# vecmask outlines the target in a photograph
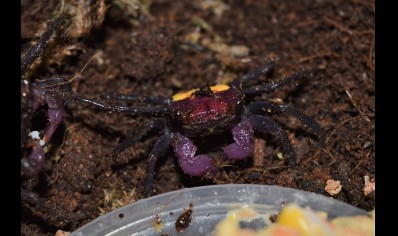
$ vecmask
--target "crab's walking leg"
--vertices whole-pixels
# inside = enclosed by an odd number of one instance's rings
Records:
[[[192,176],[202,176],[208,174],[212,174],[216,169],[212,163],[210,156],[203,154],[199,155],[195,155],[197,148],[190,139],[184,136],[179,133],[173,133],[172,143],[176,156],[177,154],[179,164],[182,168],[183,172]]]
[[[65,16],[60,16],[55,20],[48,24],[47,30],[41,35],[36,45],[33,46],[29,48],[29,49],[24,56],[22,60],[21,67],[21,74],[23,75],[29,67],[35,60],[37,58],[43,53],[44,49],[51,37],[58,29],[65,19]]]
[[[275,82],[260,84],[262,85],[253,86],[246,88],[243,90],[246,95],[259,95],[265,93],[269,93],[274,91],[286,85],[293,83],[293,82],[307,78],[311,76],[311,70],[301,70],[301,71],[294,73],[283,79]]]
[[[163,97],[161,96],[153,96],[143,97],[132,95],[124,95],[112,93],[110,94],[105,95],[105,98],[110,99],[120,100],[125,101],[134,101],[151,104],[163,105],[167,105],[171,103],[171,100]]]
[[[136,142],[140,140],[150,132],[162,131],[165,129],[166,125],[164,121],[160,119],[152,119],[136,130],[130,135],[122,142],[120,143],[113,149],[112,156],[115,156],[119,154],[132,145]]]
[[[171,139],[171,134],[166,134],[162,135],[156,142],[154,146],[149,155],[147,162],[147,166],[145,182],[145,186],[144,195],[145,197],[149,197],[152,195],[153,189],[154,171],[157,160],[160,156],[164,155],[164,154],[170,145]]]
[[[126,106],[112,105],[105,103],[101,101],[91,99],[75,96],[74,95],[73,99],[79,102],[89,104],[99,109],[104,110],[117,112],[125,114],[133,115],[150,114],[154,115],[154,116],[162,114],[165,110],[166,109],[164,105],[160,105],[152,106],[148,105],[142,106],[143,105],[135,106]]]
[[[151,132],[157,132],[164,133],[157,141],[154,146],[151,152],[147,161],[147,168],[145,180],[145,186],[144,195],[147,197],[152,196],[154,174],[154,170],[157,159],[165,153],[170,144],[171,136],[167,131],[166,125],[164,120],[158,119],[154,119],[149,121],[140,127],[136,130],[114,149],[112,155],[114,156],[119,154],[127,148],[147,135]]]
[[[252,127],[248,118],[243,117],[240,123],[232,129],[233,138],[235,142],[231,144],[224,148],[224,154],[226,158],[233,159],[244,159],[248,157],[253,155],[255,146],[254,143],[254,138],[253,136],[254,132]]]
[[[237,78],[233,81],[232,85],[236,87],[240,87],[246,82],[250,80],[254,79],[263,74],[266,74],[274,68],[275,63],[274,61],[270,61],[260,66],[258,69],[247,74],[242,76],[242,77]]]
[[[253,115],[249,118],[251,124],[256,131],[266,133],[270,133],[277,136],[282,146],[289,165],[296,165],[297,161],[297,157],[295,152],[291,144],[285,131],[274,121],[269,117],[265,116],[257,115]]]
[[[250,112],[257,114],[264,114],[278,112],[285,112],[295,117],[300,120],[309,131],[318,137],[320,141],[319,144],[321,146],[323,145],[324,135],[323,129],[321,127],[314,119],[306,115],[298,109],[296,108],[283,103],[281,104],[274,104],[268,101],[261,101],[257,102],[254,102],[249,105],[249,108]]]

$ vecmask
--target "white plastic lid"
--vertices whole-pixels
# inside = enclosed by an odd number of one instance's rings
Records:
[[[229,211],[243,207],[251,206],[258,214],[270,215],[277,214],[287,203],[295,203],[303,207],[308,206],[313,209],[319,211],[326,211],[330,219],[339,216],[366,215],[367,212],[346,203],[322,195],[304,191],[276,186],[245,184],[227,184],[225,185],[215,185],[184,189],[166,193],[138,201],[125,206],[100,217],[71,233],[71,236],[106,235],[108,236],[145,235],[179,235],[183,236],[188,235],[212,235],[216,224],[223,219]],[[175,223],[178,218],[185,210],[189,208],[190,203],[193,203],[192,219],[188,227],[183,232],[177,232],[175,228]],[[254,228],[261,228],[266,226],[270,222],[259,221],[253,221],[249,227]],[[155,221],[157,214],[162,223],[161,231],[159,233],[155,228]]]

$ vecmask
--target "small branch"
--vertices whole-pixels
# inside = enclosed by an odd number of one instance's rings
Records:
[[[348,90],[345,90],[345,91],[354,107],[355,107],[364,119],[365,121],[370,122],[370,120],[368,116],[360,109],[359,108],[352,96]]]
[[[324,53],[320,53],[305,57],[300,59],[299,62],[300,63],[302,63],[306,61],[313,60],[313,59],[322,57],[326,56],[330,56],[331,54],[330,52],[326,52]]]
[[[330,24],[342,31],[347,33],[351,35],[355,34],[354,33],[353,31],[348,28],[345,27],[339,23],[325,16],[324,18],[323,16],[323,19],[325,22]]]

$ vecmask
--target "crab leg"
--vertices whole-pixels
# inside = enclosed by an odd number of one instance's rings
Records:
[[[275,63],[273,60],[262,65],[258,69],[243,76],[235,79],[232,84],[232,85],[236,87],[240,87],[246,82],[250,80],[254,79],[263,74],[266,74],[274,68]]]
[[[144,195],[145,197],[149,197],[151,196],[153,191],[154,171],[157,160],[161,155],[162,157],[170,145],[171,139],[171,134],[166,134],[162,135],[156,142],[153,148],[150,153],[147,161],[147,165],[145,181],[145,186]]]
[[[284,86],[292,83],[296,81],[304,79],[310,76],[311,76],[311,70],[303,70],[298,72],[294,73],[283,79],[275,82],[260,84],[262,85],[253,86],[246,88],[243,90],[246,95],[259,95],[265,93],[269,93],[274,91]]]
[[[162,105],[152,106],[125,106],[113,105],[107,104],[101,101],[94,100],[76,96],[74,96],[73,99],[83,103],[86,103],[91,105],[99,109],[104,110],[112,111],[132,115],[149,114],[156,115],[160,115],[164,112],[165,108],[166,107]]]
[[[105,98],[110,99],[120,100],[125,101],[136,101],[144,103],[154,104],[163,105],[167,105],[171,103],[170,99],[167,99],[161,96],[153,96],[143,97],[132,95],[124,95],[112,93],[113,94],[109,94],[105,95]]]
[[[37,44],[29,48],[29,49],[24,56],[22,60],[21,67],[21,74],[23,75],[33,62],[43,53],[44,49],[51,37],[60,27],[64,21],[66,17],[62,15],[55,20],[49,23],[47,29],[40,37]]]
[[[285,131],[274,121],[269,117],[265,116],[257,115],[253,115],[248,119],[250,119],[250,123],[256,131],[266,133],[270,133],[279,137],[279,140],[282,145],[283,149],[288,161],[289,165],[296,165],[297,163],[297,157],[295,152],[291,144]]]
[[[149,132],[154,131],[164,130],[166,126],[163,120],[159,119],[154,119],[149,121],[142,126],[137,129],[122,142],[117,145],[114,149],[112,153],[113,156],[120,154],[122,152],[130,146],[141,139],[149,133]]]
[[[319,138],[320,142],[319,146],[322,146],[323,141],[324,133],[322,129],[318,123],[312,118],[306,115],[298,109],[296,108],[283,103],[277,105],[272,103],[268,101],[261,101],[257,102],[254,102],[249,105],[249,108],[250,112],[257,114],[263,114],[275,112],[285,112],[295,117],[301,121],[308,130]]]

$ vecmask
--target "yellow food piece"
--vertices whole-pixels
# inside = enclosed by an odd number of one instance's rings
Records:
[[[277,221],[268,227],[258,231],[257,232],[251,229],[240,229],[239,222],[249,220],[243,216],[247,216],[247,209],[243,207],[242,212],[237,211],[229,212],[226,218],[218,224],[216,225],[215,236],[371,236],[375,235],[375,211],[370,212],[370,216],[349,216],[336,218],[331,221],[327,221],[327,214],[324,212],[316,212],[308,208],[303,208],[294,204],[289,204],[279,212]],[[255,215],[251,211],[251,216]]]
[[[291,229],[291,228],[279,225],[273,224],[273,225],[256,233],[254,236],[301,236],[300,232],[297,231],[299,230]]]
[[[228,236],[236,236],[241,235],[240,232],[241,231],[237,220],[234,214],[229,213],[225,219],[218,224],[216,226],[216,234],[214,235],[221,236],[223,235]]]
[[[245,207],[240,210],[236,212],[232,213],[234,214],[234,218],[238,219],[243,220],[247,219],[248,220],[252,219],[256,217],[258,213],[252,208],[250,207]]]
[[[350,217],[340,217],[332,220],[332,225],[335,226],[335,231],[336,231],[335,235],[342,236],[371,236],[375,235],[374,213],[371,217],[358,216]]]
[[[302,208],[297,205],[292,204],[284,208],[280,213],[278,217],[277,224],[283,225],[293,229],[297,229],[301,234],[303,236],[329,236],[333,235],[331,226],[327,222],[314,212],[309,209]]]

